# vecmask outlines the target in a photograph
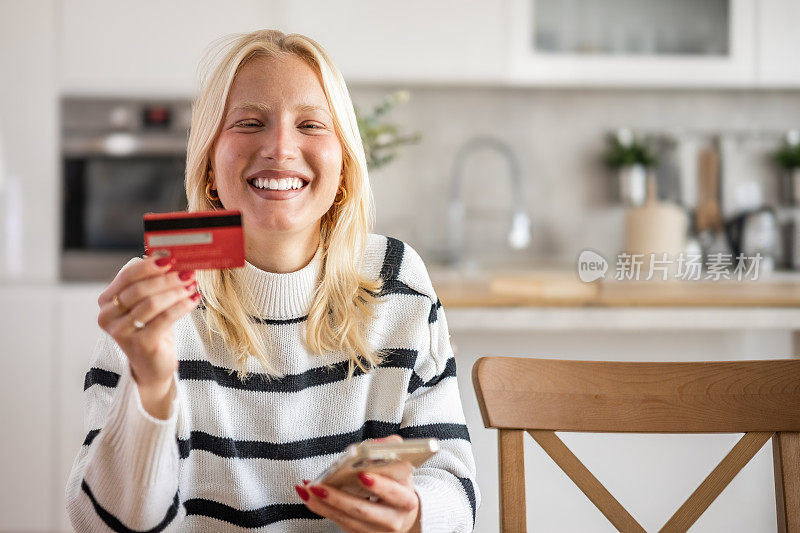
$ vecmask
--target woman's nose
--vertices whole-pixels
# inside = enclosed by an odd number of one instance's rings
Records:
[[[282,123],[275,125],[267,130],[264,136],[264,140],[260,149],[260,155],[265,158],[274,160],[278,162],[288,159],[292,159],[298,154],[298,147],[293,124],[287,123]]]

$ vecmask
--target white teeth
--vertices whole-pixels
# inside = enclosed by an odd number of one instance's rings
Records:
[[[280,190],[299,189],[303,187],[304,183],[301,179],[296,177],[279,179],[259,177],[252,180],[253,186],[260,189]]]

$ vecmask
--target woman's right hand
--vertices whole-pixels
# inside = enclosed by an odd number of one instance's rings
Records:
[[[175,260],[169,256],[136,258],[124,267],[98,298],[100,309],[98,323],[117,343],[126,355],[129,361],[133,378],[138,386],[143,406],[153,417],[167,418],[169,410],[169,396],[174,374],[178,366],[175,350],[173,326],[175,322],[196,307],[200,299],[193,271],[178,272],[170,270]],[[113,301],[116,295],[118,304]]]

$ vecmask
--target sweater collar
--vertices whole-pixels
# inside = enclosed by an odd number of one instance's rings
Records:
[[[313,299],[321,269],[322,243],[309,263],[298,271],[287,273],[273,273],[262,270],[246,261],[239,274],[241,283],[244,290],[249,292],[259,317],[271,319],[288,319],[297,318],[307,315]]]

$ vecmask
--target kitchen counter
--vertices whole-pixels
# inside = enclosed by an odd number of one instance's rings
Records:
[[[631,281],[601,280],[589,283],[581,282],[574,271],[548,270],[525,272],[500,272],[476,274],[461,274],[443,269],[431,269],[430,274],[439,298],[448,308],[479,307],[734,307],[800,307],[800,276],[793,273],[779,273],[757,280],[682,281],[672,280]]]
[[[429,271],[435,288],[445,309],[450,331],[504,331],[509,332],[562,331],[738,331],[751,330],[792,332],[793,353],[800,353],[800,276],[795,273],[779,273],[754,281],[627,281],[605,280],[589,283],[580,282],[574,271],[553,270],[460,274],[451,270],[434,268]]]

